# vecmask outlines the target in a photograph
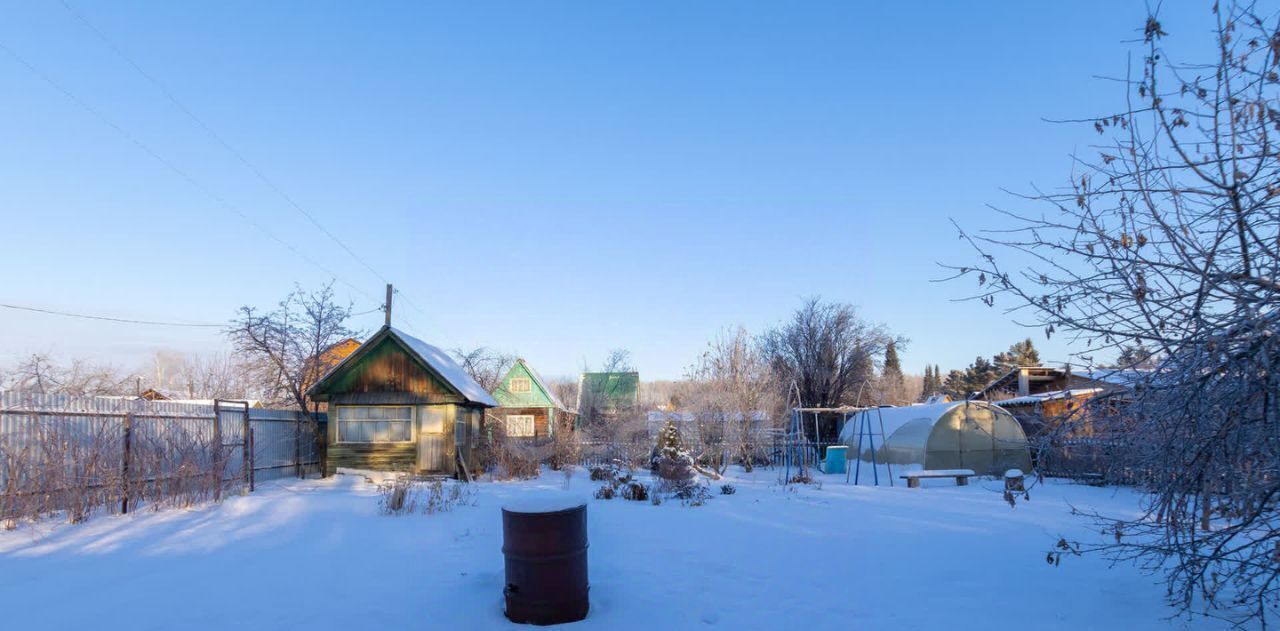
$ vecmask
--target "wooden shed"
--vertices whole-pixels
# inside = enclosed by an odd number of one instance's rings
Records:
[[[484,433],[484,411],[498,403],[442,350],[386,325],[333,368],[308,390],[309,398],[329,404],[327,475],[339,468],[439,473],[467,479],[478,470],[477,452]]]
[[[1069,367],[1053,367],[1035,366],[1013,368],[973,396],[974,400],[988,401],[1012,413],[1022,426],[1027,436],[1034,439],[1053,431],[1067,418],[1085,412],[1096,413],[1100,410],[1083,410],[1092,400],[1104,398],[1109,402],[1117,402],[1124,399],[1130,388],[1121,377],[1124,371],[1103,371],[1092,373],[1073,373]],[[1077,421],[1075,432],[1083,436],[1091,435],[1091,418],[1087,415]]]
[[[534,439],[551,437],[558,431],[572,428],[573,413],[564,404],[531,366],[523,359],[518,359],[491,394],[501,406],[489,413],[504,424],[508,437]]]

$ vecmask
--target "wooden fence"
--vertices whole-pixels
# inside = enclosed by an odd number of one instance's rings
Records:
[[[251,491],[258,481],[319,472],[320,466],[319,424],[298,411],[249,408],[245,402],[227,401],[199,404],[106,397],[79,397],[0,391],[0,521],[7,522],[66,510],[70,521],[78,521],[97,511],[128,512],[144,505],[190,505],[204,501],[217,501],[230,492]]]

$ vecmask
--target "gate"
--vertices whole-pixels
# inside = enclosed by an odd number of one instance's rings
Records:
[[[221,489],[224,484],[240,481],[252,492],[254,485],[253,478],[252,431],[250,424],[249,402],[245,401],[236,401],[215,399],[213,403],[214,411],[214,444],[219,446],[214,465],[215,474],[220,477],[220,484],[215,485],[215,502],[221,498]]]

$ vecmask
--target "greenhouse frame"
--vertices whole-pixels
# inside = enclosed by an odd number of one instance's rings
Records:
[[[1020,424],[1009,412],[984,401],[960,401],[936,404],[865,409],[849,417],[840,434],[840,441],[849,447],[849,458],[865,461],[896,466],[919,465],[926,470],[970,469],[980,475],[1003,475],[1009,468],[1029,472],[1031,465],[1028,441]]]

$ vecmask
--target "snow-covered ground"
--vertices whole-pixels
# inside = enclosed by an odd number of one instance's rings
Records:
[[[927,481],[922,489],[846,486],[843,476],[824,476],[822,487],[782,488],[774,471],[735,475],[736,495],[716,497],[703,507],[591,499],[589,506],[591,613],[576,629],[687,629],[710,625],[736,629],[1084,629],[1216,628],[1209,624],[1169,620],[1158,579],[1096,558],[1066,558],[1059,568],[1046,564],[1045,554],[1059,537],[1092,537],[1088,523],[1070,515],[1070,505],[1118,514],[1135,512],[1137,499],[1131,492],[1052,483],[1033,488],[1031,500],[1010,508],[991,479],[956,488],[948,481]],[[380,516],[376,489],[358,476],[270,483],[251,496],[232,498],[217,506],[94,519],[80,526],[47,523],[0,534],[0,629],[365,629],[392,628],[484,629],[510,627],[502,614],[501,504],[512,499],[590,494],[597,486],[580,473],[565,491],[563,476],[550,472],[534,482],[478,483],[473,505],[429,516]]]

